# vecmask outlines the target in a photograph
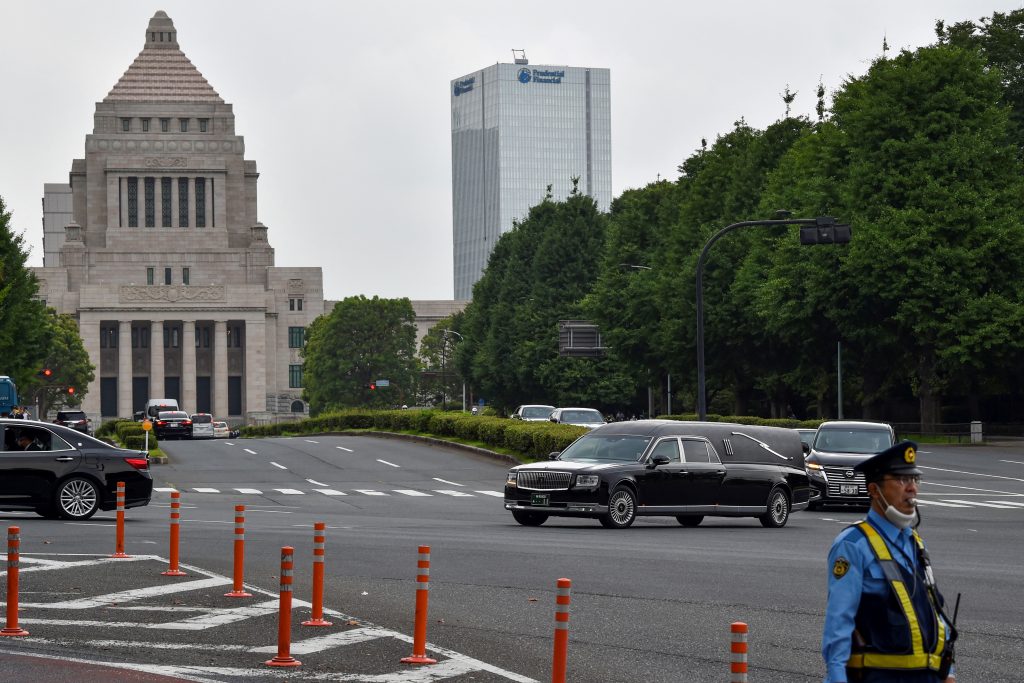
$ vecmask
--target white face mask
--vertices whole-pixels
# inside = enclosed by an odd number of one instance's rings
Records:
[[[911,500],[915,511],[911,513],[903,513],[888,503],[881,491],[881,487],[879,487],[879,497],[885,505],[884,515],[886,519],[896,526],[901,529],[909,528],[916,519],[916,511],[917,503],[916,499]]]

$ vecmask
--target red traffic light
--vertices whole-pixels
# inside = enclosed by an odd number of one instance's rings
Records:
[[[371,383],[369,386],[370,391],[371,390],[375,390],[376,389],[376,385],[375,383]]]
[[[43,368],[38,372],[38,376],[45,380],[49,380],[53,379],[53,370],[50,368]]]
[[[69,395],[73,395],[75,392],[75,388],[73,387],[68,387],[67,392]]]

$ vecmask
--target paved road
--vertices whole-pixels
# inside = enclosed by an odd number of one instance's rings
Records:
[[[0,643],[2,652],[57,652],[77,659],[150,664],[150,673],[213,681],[272,680],[299,675],[301,680],[494,681],[549,679],[555,581],[563,575],[573,580],[569,679],[582,682],[725,680],[728,671],[730,622],[750,623],[752,681],[820,681],[822,669],[818,652],[824,603],[825,553],[834,534],[863,513],[838,510],[796,513],[785,530],[764,530],[756,520],[707,519],[698,529],[684,529],[671,520],[641,520],[629,531],[604,530],[594,521],[553,519],[540,528],[519,527],[502,508],[500,494],[506,466],[459,451],[367,437],[326,436],[309,438],[167,443],[173,464],[154,469],[159,491],[150,507],[128,512],[128,561],[67,554],[109,554],[113,549],[113,515],[102,513],[85,525],[55,522],[28,515],[5,515],[4,522],[23,526],[22,622],[33,635]],[[927,478],[921,488],[922,532],[930,546],[940,584],[948,596],[961,592],[961,680],[1019,681],[1024,652],[1020,614],[1024,589],[1024,449],[941,447],[921,452]],[[296,599],[309,601],[312,522],[328,523],[326,603],[337,625],[328,629],[294,626],[293,654],[304,662],[298,673],[267,669],[261,663],[276,652],[276,592],[280,546],[296,547]],[[427,637],[441,665],[410,669],[397,661],[411,652],[416,547],[424,543],[432,548],[430,616]],[[246,582],[260,592],[242,608],[222,593],[230,589],[232,506],[246,504]],[[183,492],[182,557],[190,577],[172,580],[158,575],[167,565],[167,506],[171,488]],[[309,606],[298,605],[294,622],[307,618]],[[183,590],[159,595],[170,584]]]

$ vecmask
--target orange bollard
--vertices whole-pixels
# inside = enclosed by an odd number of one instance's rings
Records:
[[[242,597],[252,597],[252,594],[244,591],[243,582],[244,554],[244,517],[245,505],[236,505],[234,522],[235,526],[234,531],[234,560],[233,583],[233,590],[225,595],[227,597],[244,598]]]
[[[20,541],[20,527],[13,526],[8,528],[7,574],[6,609],[6,627],[0,630],[0,636],[26,636],[30,633],[20,628],[18,624],[18,608]]]
[[[731,644],[731,683],[747,683],[748,679],[748,665],[747,661],[748,645],[748,625],[743,622],[735,622],[731,624],[732,643]]]
[[[115,553],[110,557],[115,558],[128,558],[131,556],[125,553],[125,532],[124,528],[125,510],[125,482],[117,482],[116,505],[117,503],[116,520],[116,534]]]
[[[418,550],[419,556],[418,563],[415,611],[413,655],[401,659],[401,663],[416,664],[434,664],[437,660],[430,658],[426,656],[426,631],[428,608],[430,561],[430,546],[419,546]]]
[[[323,619],[324,568],[325,544],[325,530],[326,526],[324,522],[314,522],[313,588],[312,619],[302,622],[302,626],[320,626],[324,627],[333,625],[334,623]]]
[[[567,661],[568,628],[570,605],[571,580],[567,578],[559,578],[557,583],[552,675],[552,683],[566,683]]]
[[[281,549],[281,571],[278,643],[278,654],[272,659],[265,662],[266,666],[289,667],[299,666],[301,662],[293,658],[290,654],[291,611],[293,572],[293,547],[286,546]]]
[[[170,563],[169,569],[163,572],[162,575],[169,576],[186,576],[186,573],[179,569],[180,514],[180,491],[171,491],[169,551]]]

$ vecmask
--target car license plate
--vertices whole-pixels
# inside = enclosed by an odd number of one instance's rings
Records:
[[[840,485],[840,495],[858,495],[858,487],[855,483],[851,485]]]
[[[533,493],[531,499],[531,505],[536,506],[547,506],[549,503],[550,494],[541,494]]]

